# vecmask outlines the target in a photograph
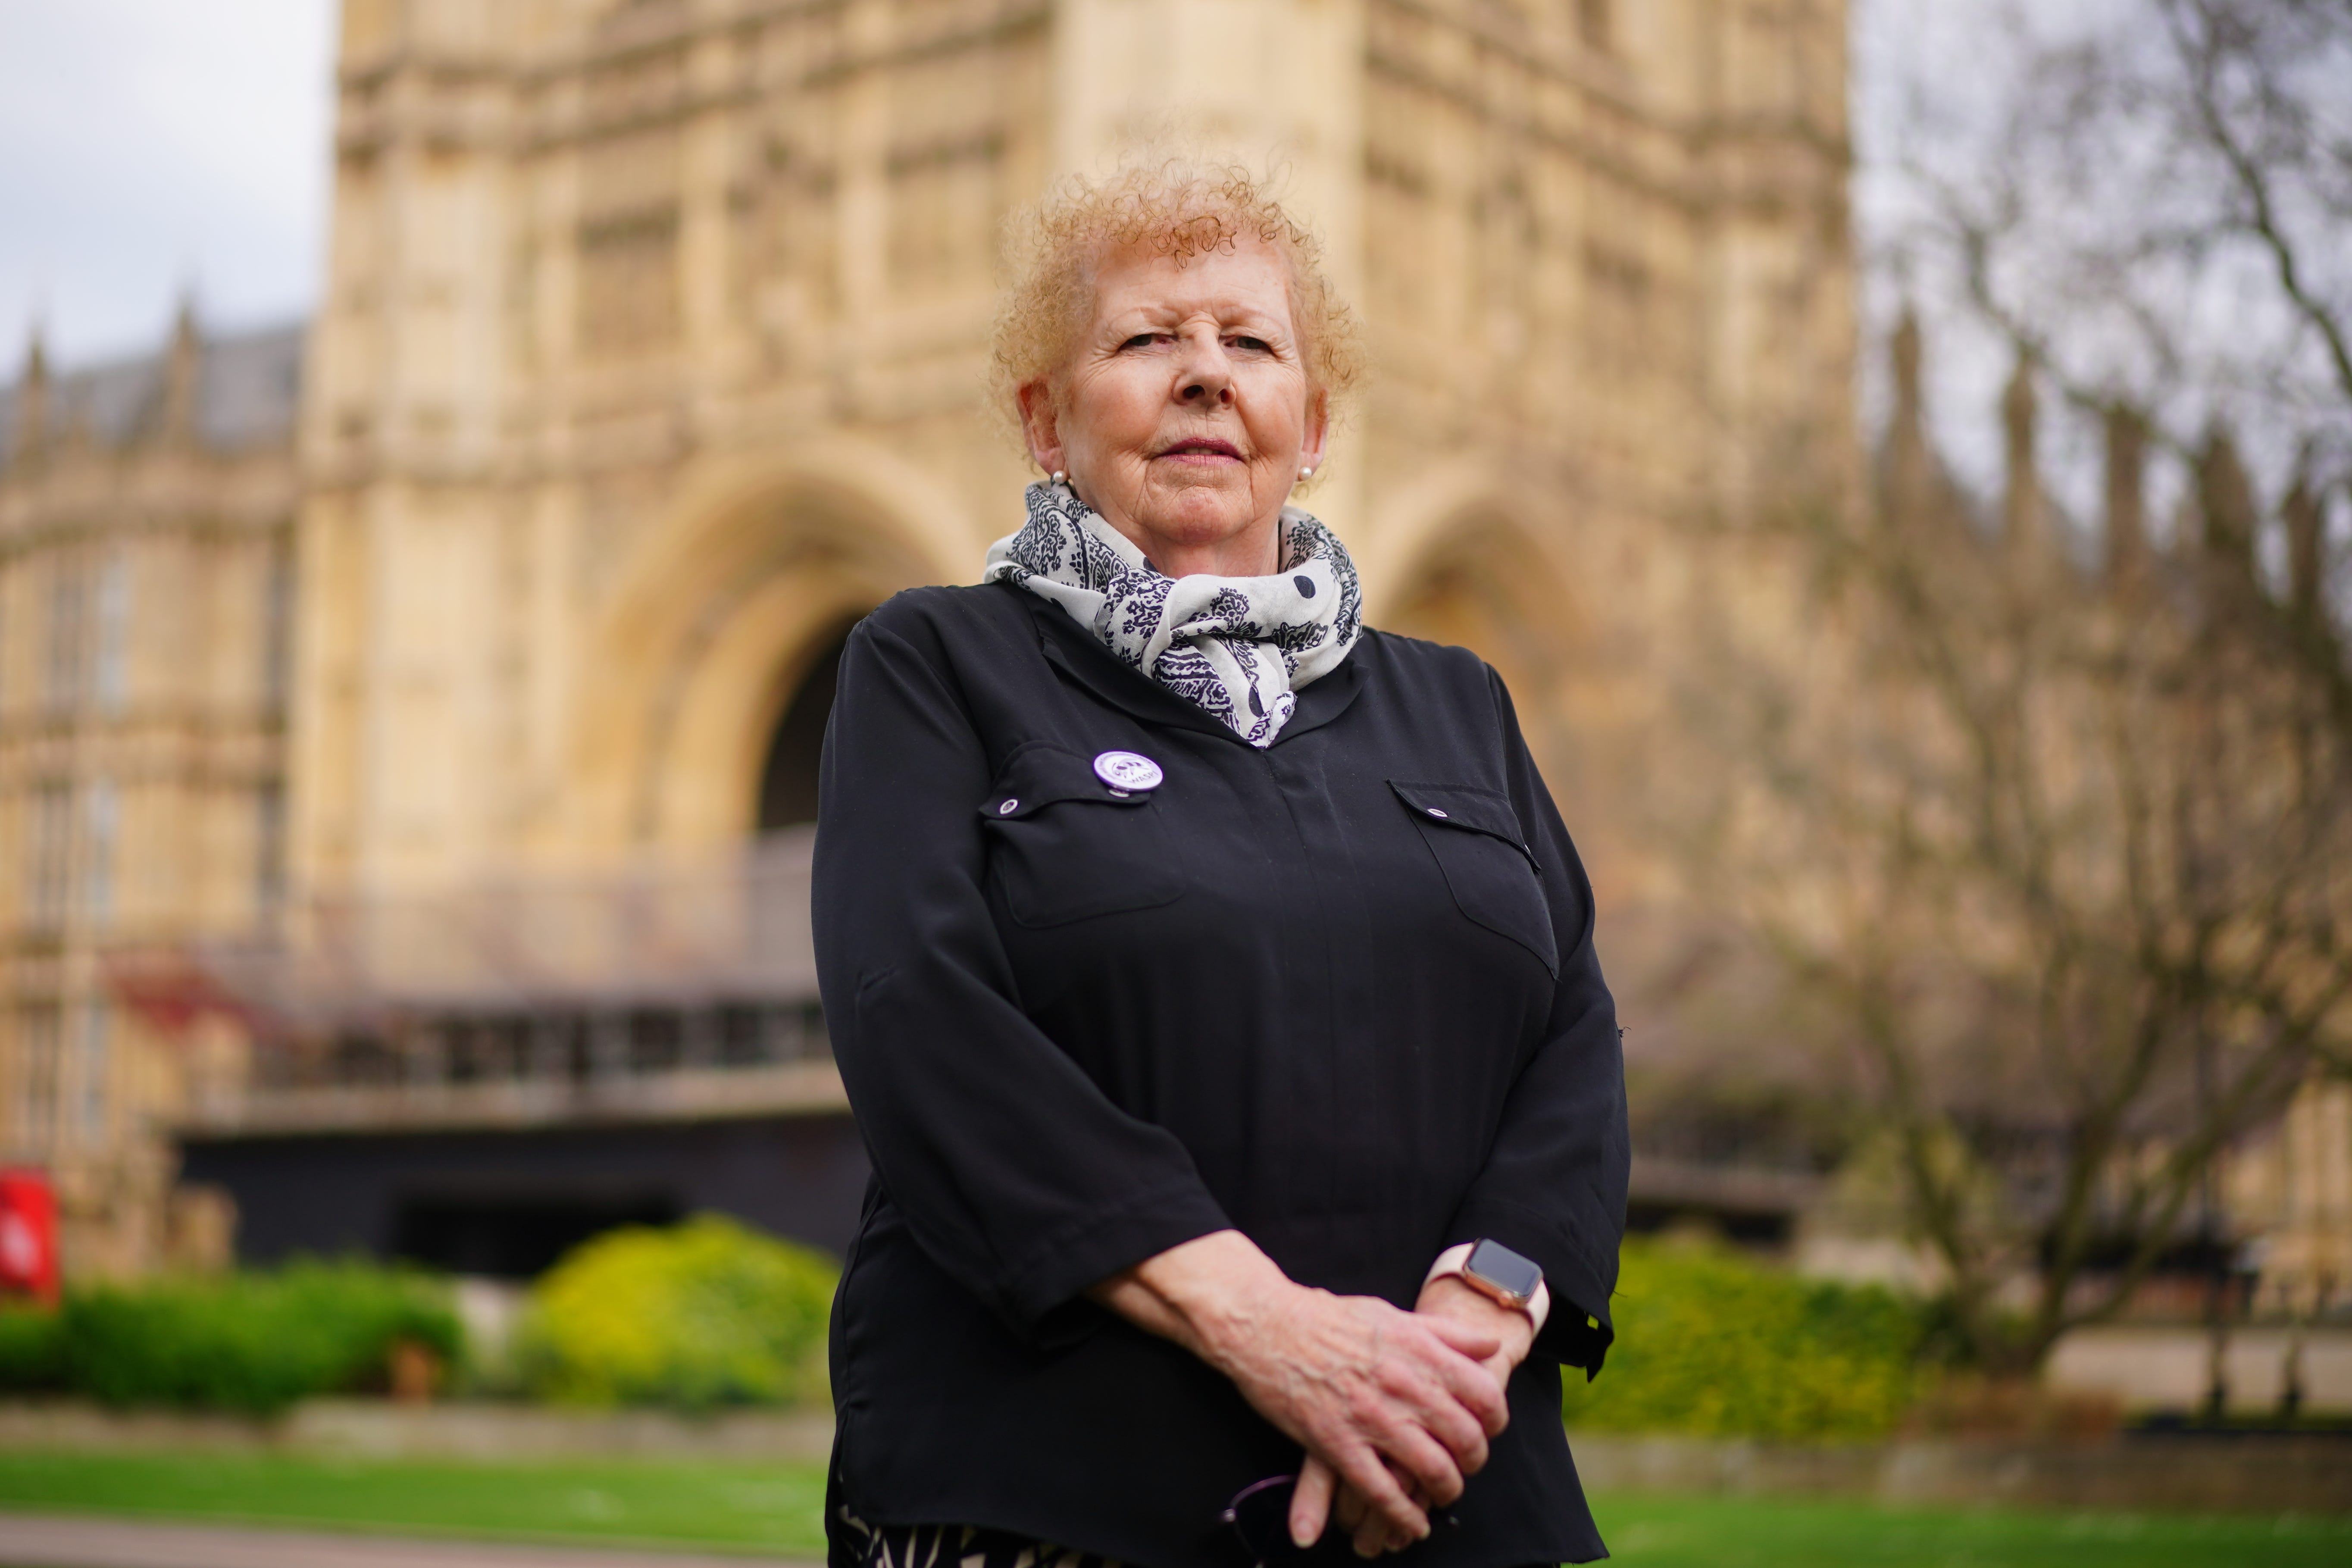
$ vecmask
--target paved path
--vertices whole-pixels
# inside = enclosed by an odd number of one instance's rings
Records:
[[[776,1564],[781,1568],[812,1568],[781,1559],[604,1549],[483,1544],[465,1542],[125,1521],[119,1519],[0,1512],[0,1568],[744,1568],[747,1563]]]

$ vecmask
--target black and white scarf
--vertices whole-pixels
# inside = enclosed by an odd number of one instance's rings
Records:
[[[1056,604],[1129,665],[1212,714],[1255,747],[1269,746],[1295,710],[1295,691],[1340,665],[1360,633],[1360,589],[1352,563],[1338,538],[1314,517],[1286,506],[1280,570],[1267,576],[1166,575],[1152,566],[1139,548],[1093,511],[1066,485],[1034,483],[1027,489],[1028,523],[989,547],[983,581],[1008,580]]]

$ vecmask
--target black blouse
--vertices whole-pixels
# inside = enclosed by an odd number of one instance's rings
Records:
[[[1591,889],[1495,674],[1470,652],[1367,631],[1343,665],[1307,688],[1276,744],[1262,751],[1114,658],[1059,609],[1009,584],[906,592],[857,627],[845,654],[824,757],[814,898],[817,959],[833,1045],[876,1172],[835,1308],[831,1357],[837,1424],[833,1500],[870,1523],[991,1526],[1152,1568],[1242,1568],[1246,1557],[1217,1516],[1235,1491],[1297,1467],[1301,1455],[1220,1373],[1084,1299],[1086,1287],[1175,1245],[1230,1226],[1250,1235],[1295,1280],[1411,1306],[1433,1257],[1450,1243],[1491,1236],[1542,1264],[1555,1297],[1551,1321],[1508,1388],[1512,1422],[1453,1514],[1406,1563],[1487,1568],[1601,1556],[1559,1421],[1559,1363],[1598,1370],[1607,1342],[1629,1162],[1619,1030],[1593,950]],[[1165,782],[1122,798],[1095,774],[1094,758],[1118,749],[1150,757]]]

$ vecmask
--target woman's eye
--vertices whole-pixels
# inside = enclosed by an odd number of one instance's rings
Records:
[[[1271,353],[1270,345],[1261,338],[1246,335],[1237,335],[1227,340],[1230,346],[1253,353]]]
[[[1150,347],[1159,340],[1159,334],[1150,333],[1139,333],[1124,341],[1120,346],[1121,350]]]

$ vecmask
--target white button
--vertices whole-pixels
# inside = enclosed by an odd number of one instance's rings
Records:
[[[1094,758],[1093,770],[1100,780],[1115,789],[1139,792],[1156,789],[1163,782],[1164,774],[1160,766],[1150,758],[1130,752],[1108,750]]]
[[[1017,798],[1008,798],[1002,803],[998,808],[1000,815],[1010,815],[1017,809],[1019,805]]]
[[[1441,809],[1435,808],[1428,808],[1428,815],[1433,817],[1444,819],[1448,817],[1448,813]]]

